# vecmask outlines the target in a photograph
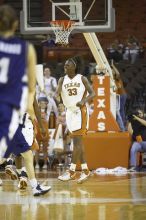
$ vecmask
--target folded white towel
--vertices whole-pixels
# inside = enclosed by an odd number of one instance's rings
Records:
[[[128,169],[127,168],[118,166],[119,167],[116,167],[112,169],[104,168],[105,167],[97,168],[95,171],[95,173],[100,175],[105,174],[112,174],[120,176],[119,175],[127,174],[128,173]]]

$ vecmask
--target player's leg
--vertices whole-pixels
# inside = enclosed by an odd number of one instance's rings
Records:
[[[77,143],[79,147],[78,154],[79,152],[79,160],[81,164],[81,167],[82,171],[80,176],[78,180],[77,179],[77,183],[81,183],[85,181],[90,176],[90,172],[85,158],[85,151],[84,147],[83,138],[82,136],[79,136],[77,142]]]
[[[17,155],[19,156],[15,156],[15,158],[11,156],[11,157],[7,159],[5,169],[5,173],[10,176],[11,179],[14,180],[18,179],[19,180],[18,187],[19,189],[24,190],[26,189],[28,184],[28,180],[26,179],[28,179],[25,167],[23,165],[23,159],[21,155]],[[15,162],[15,166],[14,168],[14,164]]]
[[[80,162],[82,171],[80,177],[77,182],[77,183],[81,183],[85,181],[90,175],[90,172],[87,165],[85,158],[85,154],[83,141],[82,136],[74,136],[73,139],[73,144],[74,146],[72,156],[71,164],[69,170],[67,171],[62,175],[58,177],[59,180],[66,181],[72,180],[76,178],[76,165],[79,161]]]
[[[33,195],[36,196],[42,195],[48,192],[49,190],[50,192],[51,186],[43,186],[38,183],[36,179],[35,174],[33,162],[33,154],[31,150],[28,150],[28,151],[21,154],[23,156],[24,160],[27,173],[33,192]]]
[[[19,115],[17,110],[16,109],[12,109],[12,107],[3,103],[1,103],[0,112],[0,161],[2,158],[6,158],[5,155],[6,152],[10,146],[18,126],[19,120]]]
[[[11,141],[11,145],[7,150],[5,154],[5,155],[7,159],[7,164],[5,170],[5,171],[11,178],[12,179],[16,179],[23,180],[20,188],[20,184],[18,184],[20,189],[26,189],[27,185],[27,178],[25,178],[25,182],[23,178],[19,178],[23,175],[21,175],[22,169],[22,158],[20,154],[22,152],[26,152],[24,151],[28,150],[29,146],[25,139],[24,135],[22,133],[22,127],[23,126],[19,125],[13,139],[13,141]],[[10,155],[10,154],[17,155],[16,157],[15,155],[15,163],[16,167],[14,170],[14,167],[12,159],[13,158],[7,158],[11,156]]]
[[[11,179],[14,180],[18,179],[18,176],[14,168],[14,161],[15,159],[13,155],[10,155],[9,159],[8,157],[6,161],[5,172],[8,176],[10,176]]]
[[[82,170],[86,173],[86,177],[88,177],[90,173],[86,162],[85,159],[84,146],[82,136],[86,134],[87,128],[88,119],[88,115],[86,106],[81,109],[81,110],[74,113],[73,111],[71,114],[70,110],[67,116],[67,124],[69,128],[70,126],[70,131],[72,128],[75,121],[76,125],[76,130],[71,132],[72,137],[73,141],[73,150],[71,164],[69,170],[64,174],[58,177],[59,180],[66,181],[73,179],[75,179],[76,173],[75,173],[77,161],[81,163]],[[74,118],[75,119],[71,121],[70,118]],[[84,178],[80,179],[79,178],[79,183],[82,179]],[[82,176],[83,178],[83,175]]]
[[[24,162],[22,157],[21,155],[17,155],[15,159],[16,171],[18,175],[19,180],[18,187],[20,190],[26,190],[26,189],[28,185],[28,178],[27,174],[26,169],[23,162]]]

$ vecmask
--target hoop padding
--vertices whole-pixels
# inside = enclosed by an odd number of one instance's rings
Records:
[[[56,21],[51,21],[50,24],[52,28],[52,30],[53,30],[56,37],[55,43],[57,43],[63,45],[67,45],[69,42],[69,36],[72,30],[73,30],[73,26],[75,23],[74,21],[66,20],[54,20]]]

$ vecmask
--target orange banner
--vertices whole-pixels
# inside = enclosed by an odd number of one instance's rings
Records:
[[[93,102],[94,106],[94,110],[90,117],[89,126],[89,131],[118,131],[120,130],[118,125],[111,111],[110,110],[110,77],[108,76],[100,76],[94,75],[92,79],[93,79],[93,87],[96,94],[96,95]]]

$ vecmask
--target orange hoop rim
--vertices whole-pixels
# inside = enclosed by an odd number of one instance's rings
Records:
[[[71,20],[53,20],[55,21],[50,21],[50,24],[55,27],[64,27],[62,28],[66,29],[70,28],[74,23],[75,25],[75,21]]]

